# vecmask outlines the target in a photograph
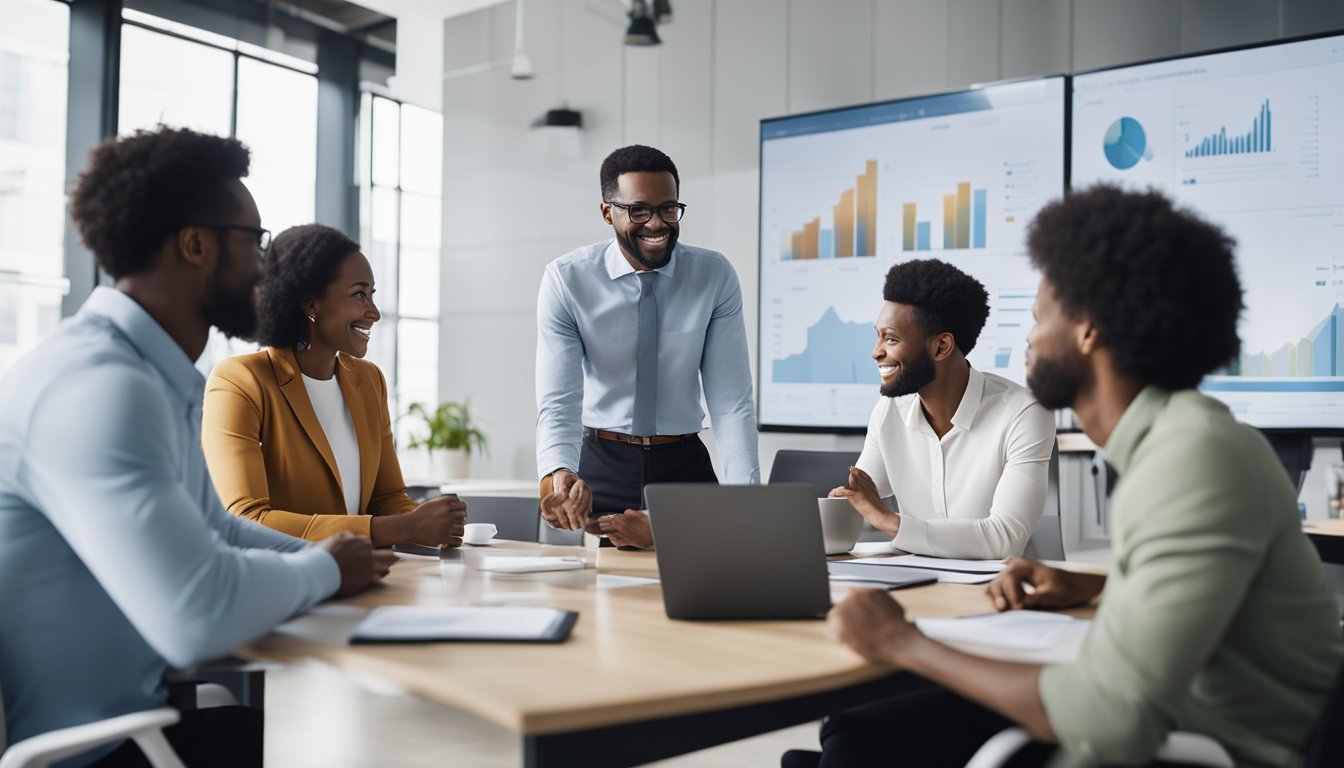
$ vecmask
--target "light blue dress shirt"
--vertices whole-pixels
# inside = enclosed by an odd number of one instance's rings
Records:
[[[640,282],[614,239],[578,249],[547,265],[538,298],[537,404],[537,457],[539,476],[563,467],[582,471],[579,461],[582,426],[630,434],[634,408],[638,309]],[[720,253],[678,243],[656,284],[659,332],[656,434],[689,434],[702,430],[701,386],[719,450],[724,483],[759,483],[759,466],[752,387],[739,281],[729,262]]]
[[[213,489],[199,445],[203,379],[182,350],[141,306],[120,291],[98,287],[78,313],[0,379],[0,688],[10,742],[52,730],[162,705],[166,698],[161,680],[167,666],[186,667],[223,654],[335,592],[340,573],[332,556],[299,540],[226,513]],[[62,763],[81,766],[113,749],[113,744]]]

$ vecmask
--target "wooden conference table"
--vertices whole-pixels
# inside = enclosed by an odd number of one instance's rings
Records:
[[[440,559],[403,556],[384,583],[351,599],[329,602],[238,651],[247,658],[278,661],[320,660],[350,672],[381,677],[408,691],[492,721],[521,735],[525,766],[632,765],[657,760],[817,719],[825,714],[926,685],[913,676],[868,663],[827,637],[824,621],[693,622],[668,620],[664,615],[659,584],[629,582],[658,576],[654,554],[497,541],[488,547],[458,549]],[[370,607],[396,604],[443,605],[545,605],[581,613],[568,641],[560,644],[501,644],[347,645],[344,640]],[[946,617],[984,613],[988,608],[982,585],[939,584],[894,592],[912,617]],[[480,571],[474,566],[484,554],[582,555],[595,569],[513,575]]]

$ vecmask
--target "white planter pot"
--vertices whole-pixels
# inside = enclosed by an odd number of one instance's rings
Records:
[[[462,449],[440,449],[434,452],[438,462],[442,481],[469,479],[471,455]]]

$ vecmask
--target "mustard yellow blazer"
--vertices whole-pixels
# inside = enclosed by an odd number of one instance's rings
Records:
[[[394,447],[385,380],[377,365],[338,353],[336,377],[353,421],[360,459],[360,515],[347,515],[335,457],[310,401],[293,350],[268,348],[258,352],[220,361],[207,381],[203,411],[202,444],[210,475],[223,504],[235,515],[252,519],[277,530],[309,540],[319,540],[346,530],[370,537],[371,516],[407,513],[417,506],[407,494]]]

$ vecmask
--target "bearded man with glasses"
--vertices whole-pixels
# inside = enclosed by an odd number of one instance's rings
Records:
[[[636,144],[616,150],[604,160],[600,171],[602,219],[614,229],[614,238],[575,250],[547,265],[538,300],[537,395],[537,453],[542,517],[550,527],[601,534],[616,546],[649,547],[654,542],[642,499],[642,488],[650,482],[718,482],[718,477],[698,433],[703,426],[702,391],[716,438],[725,481],[736,484],[760,482],[752,387],[739,281],[729,261],[720,253],[678,243],[679,225],[687,205],[678,201],[679,179],[673,160],[657,149]]]

